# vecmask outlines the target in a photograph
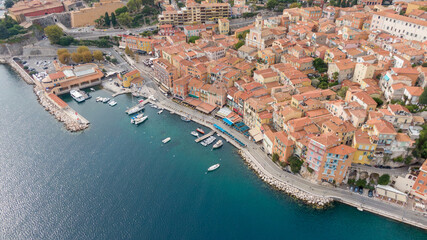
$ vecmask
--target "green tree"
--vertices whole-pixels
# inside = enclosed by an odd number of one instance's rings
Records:
[[[194,42],[200,38],[201,37],[197,36],[191,36],[188,41],[190,43],[196,43]]]
[[[291,169],[292,172],[295,173],[299,173],[301,169],[303,163],[304,162],[299,159],[299,158],[295,156],[290,156],[292,157],[289,157],[288,161],[290,165]]]
[[[124,7],[118,8],[115,10],[115,15],[118,16],[123,13],[129,12],[128,11],[128,9],[125,5]]]
[[[268,0],[267,5],[266,3],[266,7],[270,10],[272,10],[278,5],[278,1],[276,0]]]
[[[291,4],[290,4],[289,8],[300,8],[301,7],[301,3],[295,2]]]
[[[75,40],[72,36],[64,36],[62,37],[61,37],[58,43],[59,45],[64,46],[68,46],[72,44]]]
[[[381,185],[388,185],[390,181],[390,175],[386,174],[383,174],[383,175],[379,177],[378,184]]]
[[[327,71],[328,67],[328,66],[324,61],[323,59],[319,58],[315,58],[313,62],[313,65],[316,70],[320,73],[323,73]]]
[[[240,40],[234,45],[234,49],[238,50],[239,48],[245,44],[245,42],[241,40]]]
[[[111,14],[111,22],[113,26],[116,26],[117,24],[116,16],[114,12],[112,13]]]
[[[344,99],[346,97],[346,93],[348,89],[348,87],[343,87],[337,91],[337,93],[340,97]]]
[[[365,179],[360,179],[356,181],[355,184],[356,186],[365,188],[367,183]]]
[[[332,76],[333,80],[336,81],[338,80],[339,73],[338,72],[334,72]]]
[[[93,50],[93,55],[94,59],[98,61],[102,61],[104,57],[103,58],[103,54],[102,51],[96,50],[94,52]]]
[[[125,54],[129,56],[133,56],[133,53],[127,45],[125,48]]]
[[[279,161],[279,155],[277,153],[273,153],[272,157],[272,161],[275,162],[275,163]]]
[[[427,87],[425,87],[424,90],[419,99],[419,103],[422,104],[427,104]]]
[[[124,26],[130,27],[133,21],[133,17],[128,14],[130,13],[126,12],[124,13],[123,13],[117,16],[117,20],[119,23],[120,24]]]
[[[110,27],[111,22],[110,19],[108,12],[105,13],[104,22],[106,27]]]
[[[4,7],[7,9],[12,7],[14,4],[13,0],[6,0],[4,3]]]
[[[383,101],[379,98],[373,97],[373,98],[377,104],[379,108],[382,104],[383,106]]]
[[[46,35],[49,39],[52,44],[56,44],[59,43],[60,38],[64,35],[62,28],[56,25],[52,25],[45,28],[44,31]]]

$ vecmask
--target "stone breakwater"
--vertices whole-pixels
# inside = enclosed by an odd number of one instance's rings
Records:
[[[73,132],[81,131],[87,128],[88,128],[89,124],[87,121],[79,121],[70,115],[70,112],[74,112],[69,109],[68,110],[59,108],[51,99],[44,94],[44,91],[42,91],[36,87],[33,90],[38,98],[39,103],[51,114],[59,121],[64,123],[66,130]]]
[[[258,167],[256,163],[251,160],[250,157],[246,157],[242,150],[239,150],[239,154],[242,158],[248,165],[259,177],[261,179],[268,184],[278,190],[284,192],[289,195],[307,204],[315,207],[320,209],[325,208],[331,205],[334,199],[328,197],[316,196],[307,192],[301,190],[291,185],[291,184],[280,181],[272,177],[268,176]]]

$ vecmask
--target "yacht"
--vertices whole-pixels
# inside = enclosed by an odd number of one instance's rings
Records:
[[[205,134],[204,130],[200,128],[195,129],[200,133],[203,134]]]
[[[215,149],[220,148],[223,144],[222,140],[219,140],[214,144],[213,149]]]
[[[96,102],[100,102],[104,99],[103,98],[99,96],[96,98]]]
[[[135,107],[129,108],[129,109],[125,111],[128,115],[131,115],[141,111],[144,109],[144,106],[137,104],[139,105],[133,106]]]
[[[161,141],[165,144],[167,143],[172,139],[170,137],[166,138]]]
[[[160,114],[164,111],[163,110],[162,108],[159,112],[158,110],[158,114]]]
[[[144,121],[148,119],[148,116],[145,116],[141,118],[135,120],[134,123],[135,125],[139,125],[139,124],[144,122]]]
[[[208,168],[208,172],[213,171],[220,167],[220,164],[216,164],[214,165],[213,165]]]
[[[108,98],[103,98],[102,102],[105,103],[109,102],[110,100],[110,98],[106,97]]]
[[[207,146],[213,143],[216,139],[216,137],[212,136],[209,137],[203,141],[202,140],[201,144],[206,147]]]
[[[85,101],[85,99],[83,95],[76,90],[71,90],[70,93],[71,97],[77,102],[79,103]]]
[[[140,119],[145,116],[144,115],[142,112],[141,114],[139,114],[131,118],[131,123],[136,123],[134,122],[138,119]]]
[[[195,137],[199,137],[198,133],[196,131],[192,131],[191,134],[192,135]]]
[[[111,100],[111,102],[110,100],[108,104],[113,107],[113,106],[117,105],[117,102],[115,100]]]

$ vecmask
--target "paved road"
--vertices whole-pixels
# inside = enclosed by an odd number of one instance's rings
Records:
[[[284,171],[277,165],[262,151],[260,146],[242,135],[232,128],[210,115],[206,115],[200,112],[178,104],[172,101],[161,93],[148,68],[140,64],[133,65],[142,72],[146,85],[158,100],[162,104],[168,106],[178,112],[185,112],[194,118],[198,118],[206,122],[207,121],[214,123],[220,126],[236,137],[248,147],[242,149],[258,166],[266,175],[279,181],[290,184],[299,189],[313,195],[328,197],[356,207],[361,207],[365,210],[369,211],[422,228],[427,229],[427,217],[418,212],[412,211],[410,207],[402,207],[395,204],[388,203],[375,198],[370,198],[366,196],[351,192],[344,189],[320,185],[309,181],[299,176]]]

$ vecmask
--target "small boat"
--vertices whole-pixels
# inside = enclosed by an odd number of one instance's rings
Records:
[[[131,115],[138,112],[142,111],[144,108],[144,106],[143,106],[139,104],[131,108],[129,108],[129,109],[125,111],[128,115]]]
[[[191,120],[191,119],[183,116],[182,115],[181,120],[182,120],[186,122],[192,121]]]
[[[170,111],[170,114],[175,114],[175,112],[174,111]]]
[[[363,211],[363,208],[361,207],[357,207],[357,210],[362,211]]]
[[[158,109],[158,106],[154,104],[150,107],[157,109]]]
[[[142,113],[140,114],[139,114],[131,118],[131,123],[136,123],[134,122],[138,119],[140,119],[144,117],[144,114]]]
[[[94,88],[90,88],[90,89],[93,93],[95,90]]]
[[[200,128],[195,129],[200,133],[203,134],[205,134],[204,130]]]
[[[110,98],[106,97],[108,98],[103,98],[102,102],[105,103],[109,102],[110,100]]]
[[[220,167],[220,164],[216,164],[211,166],[210,166],[207,171],[210,172],[215,170]]]
[[[99,96],[96,98],[96,102],[100,102],[104,99],[103,98]]]
[[[195,137],[199,137],[198,133],[196,131],[192,131],[191,134],[192,135]]]
[[[108,104],[113,107],[113,106],[117,105],[117,102],[115,100],[111,100],[111,102],[110,100]]]
[[[160,114],[164,111],[163,110],[162,108],[159,112],[158,110],[158,114]]]
[[[219,140],[214,144],[213,149],[215,149],[220,148],[223,144],[222,140]]]
[[[213,143],[216,139],[216,137],[212,136],[209,137],[203,141],[202,140],[201,144],[206,147],[207,146]]]
[[[165,144],[167,143],[172,139],[170,137],[166,138],[161,141]]]
[[[145,116],[141,118],[135,120],[134,123],[135,125],[139,125],[139,124],[144,122],[144,121],[148,119],[148,116]]]
[[[85,99],[83,95],[79,92],[76,90],[71,90],[70,93],[71,97],[77,102],[79,103],[85,101]]]

